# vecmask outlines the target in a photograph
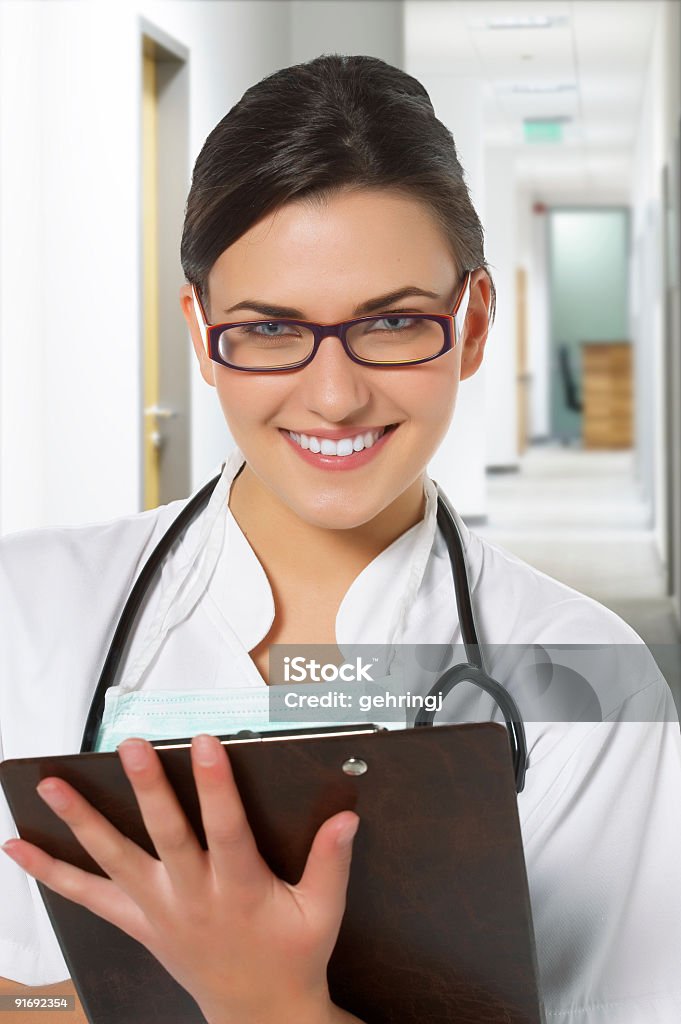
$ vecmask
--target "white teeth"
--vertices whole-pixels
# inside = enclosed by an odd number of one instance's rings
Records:
[[[329,456],[338,456],[343,457],[373,446],[385,431],[385,427],[375,431],[369,431],[354,437],[342,438],[337,441],[288,431],[290,437],[301,447],[314,453]]]

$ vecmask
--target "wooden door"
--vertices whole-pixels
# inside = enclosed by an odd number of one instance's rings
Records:
[[[144,509],[156,508],[159,503],[160,479],[159,466],[161,439],[155,410],[159,408],[159,261],[158,238],[158,122],[156,72],[156,62],[151,55],[143,54],[142,133],[142,175],[143,197],[142,239],[143,259],[143,337],[144,465]]]

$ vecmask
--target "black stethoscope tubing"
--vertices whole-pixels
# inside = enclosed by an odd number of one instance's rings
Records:
[[[508,690],[487,674],[477,635],[462,539],[450,504],[440,487],[436,484],[438,496],[437,523],[444,536],[451,564],[460,626],[467,662],[450,668],[438,679],[429,692],[428,696],[445,698],[456,684],[463,681],[472,682],[493,697],[502,712],[509,735],[517,792],[521,792],[524,786],[526,766],[526,741],[523,722],[516,704]],[[113,635],[92,699],[81,742],[81,753],[92,751],[102,722],[106,692],[113,684],[127,643],[130,638],[141,605],[167,554],[189,525],[208,503],[213,492],[222,475],[222,471],[203,486],[188,502],[155,547],[141,571],[129,595]],[[436,712],[420,708],[414,723],[415,727],[432,726]]]

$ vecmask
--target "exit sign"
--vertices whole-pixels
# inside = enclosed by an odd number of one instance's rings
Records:
[[[562,141],[562,123],[551,120],[544,121],[538,120],[526,121],[524,123],[524,137],[526,142],[533,143],[554,143]]]

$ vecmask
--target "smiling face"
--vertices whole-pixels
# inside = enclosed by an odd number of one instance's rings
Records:
[[[324,337],[313,361],[298,371],[260,373],[243,372],[210,361],[203,347],[188,285],[182,289],[182,305],[205,381],[215,386],[230,431],[258,485],[310,525],[346,530],[369,522],[391,506],[421,508],[424,470],[447,432],[454,410],[459,380],[475,372],[483,356],[490,296],[489,280],[483,269],[472,274],[470,298],[463,339],[443,356],[415,366],[381,368],[357,364],[348,357],[338,337]],[[403,312],[446,313],[452,311],[463,277],[435,220],[423,203],[393,191],[364,189],[341,192],[322,202],[292,201],[261,220],[221,254],[209,273],[206,312],[210,323],[263,320],[276,315],[331,324],[365,314],[361,309],[377,298],[403,291],[402,295],[373,312],[396,314]],[[353,450],[361,446],[356,436],[396,424],[367,454],[349,456],[346,469],[341,454],[324,458],[302,449],[288,433],[353,439]]]

